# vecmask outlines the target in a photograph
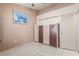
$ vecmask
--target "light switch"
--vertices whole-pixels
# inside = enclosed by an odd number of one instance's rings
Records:
[[[16,40],[14,40],[14,43],[16,43]]]

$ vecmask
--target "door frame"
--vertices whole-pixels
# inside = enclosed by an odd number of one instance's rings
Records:
[[[77,15],[78,13],[77,12],[73,12],[73,13],[66,13],[66,14],[63,14],[59,16],[60,17],[60,48],[62,48],[62,49],[66,49],[66,50],[79,51],[77,50],[77,38],[79,38],[77,36],[78,33],[77,33],[78,29],[77,26],[78,26],[78,22],[76,23],[76,50],[68,49],[67,48],[63,48],[61,47],[61,41],[62,41],[62,32],[61,32],[61,18],[63,15],[67,15],[67,14],[74,14],[75,16],[77,16],[77,17],[74,18],[77,19],[78,18],[78,15]],[[76,20],[77,21],[77,20]]]

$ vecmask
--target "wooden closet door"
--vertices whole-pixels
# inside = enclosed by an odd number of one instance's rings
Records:
[[[54,31],[55,25],[50,25],[50,40],[49,44],[52,46],[57,47],[57,34],[55,30]]]
[[[43,26],[41,24],[39,27],[39,42],[42,43],[43,43]]]
[[[44,25],[43,28],[43,43],[49,45],[49,25]]]

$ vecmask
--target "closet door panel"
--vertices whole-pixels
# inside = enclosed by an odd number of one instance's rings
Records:
[[[50,42],[49,42],[51,46],[57,47],[57,26],[55,25],[50,25]]]
[[[43,26],[41,24],[39,27],[39,42],[42,43],[43,43]]]
[[[63,48],[72,50],[76,50],[76,35],[77,37],[76,33],[77,27],[76,29],[77,23],[76,15],[74,14],[65,14],[67,15],[62,15],[61,18],[60,28],[61,34],[60,32],[61,36],[60,34],[61,39],[60,37],[61,41],[59,42],[61,42],[60,47]]]
[[[49,46],[49,25],[44,25],[43,30],[43,34],[44,32],[43,39],[44,37],[43,42],[44,44],[48,44]]]
[[[77,30],[78,28],[77,33],[77,51],[79,51],[79,13],[76,15],[78,16],[78,20],[76,21],[78,21],[77,26]]]

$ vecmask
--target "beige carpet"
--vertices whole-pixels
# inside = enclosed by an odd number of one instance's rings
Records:
[[[32,42],[28,44],[27,44],[17,47],[13,48],[3,52],[0,52],[0,55],[3,56],[78,56],[79,55],[78,52],[67,50],[59,48],[56,48],[49,46],[41,44],[41,43]]]

